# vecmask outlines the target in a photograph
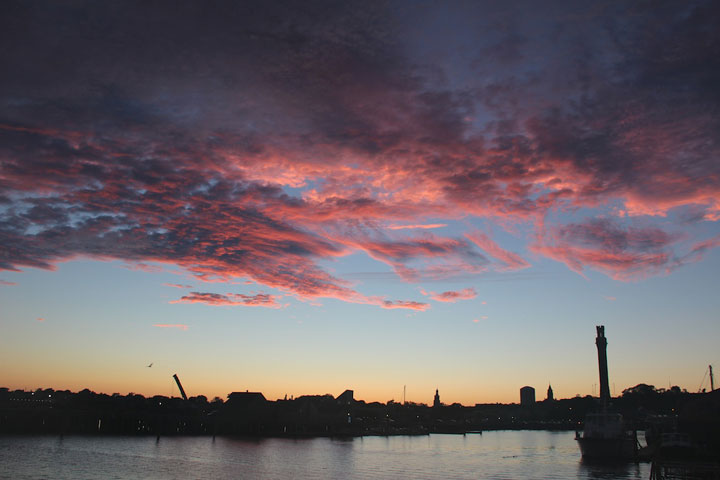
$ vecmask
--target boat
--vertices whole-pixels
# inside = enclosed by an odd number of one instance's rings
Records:
[[[618,413],[608,412],[589,413],[585,419],[583,431],[575,434],[584,460],[614,460],[621,461],[634,459],[637,453],[637,438],[633,431],[626,430],[622,415]]]
[[[669,480],[720,479],[720,461],[716,454],[694,441],[690,434],[679,432],[661,433],[659,444],[652,462],[650,480]]]
[[[589,460],[612,461],[623,461],[635,459],[638,448],[637,436],[635,432],[627,430],[621,414],[609,410],[609,402],[610,398],[606,350],[607,342],[604,332],[604,326],[597,326],[596,344],[598,352],[598,359],[600,378],[600,398],[602,407],[600,411],[586,415],[582,433],[576,431],[576,436],[583,459]]]
[[[693,442],[689,434],[678,432],[670,432],[668,433],[662,433],[659,442],[656,454],[656,458],[663,460],[690,460],[699,456],[701,451],[698,445]]]

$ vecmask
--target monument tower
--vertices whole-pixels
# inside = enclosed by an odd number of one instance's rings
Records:
[[[598,353],[598,358],[600,382],[600,398],[602,403],[605,407],[609,404],[610,397],[607,358],[607,340],[604,334],[604,326],[596,326],[597,333],[596,342]]]

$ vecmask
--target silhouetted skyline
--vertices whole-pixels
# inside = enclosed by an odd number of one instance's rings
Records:
[[[187,391],[218,397],[236,389],[264,392],[268,399],[352,388],[370,401],[427,401],[427,393],[439,389],[444,403],[514,402],[523,384],[544,390],[549,378],[559,399],[592,393],[598,382],[593,327],[604,323],[613,333],[607,346],[610,395],[642,382],[697,391],[707,364],[719,364],[720,180],[719,4],[710,0],[656,3],[572,1],[534,2],[183,2],[10,2],[0,4],[0,65],[0,307],[2,382],[11,388],[55,387],[168,395],[176,372]]]

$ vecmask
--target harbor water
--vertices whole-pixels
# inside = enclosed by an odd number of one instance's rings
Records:
[[[258,439],[218,437],[160,437],[61,436],[0,436],[0,478],[7,479],[170,479],[193,478],[303,479],[621,479],[648,479],[650,474],[650,464],[598,465],[583,463],[572,432],[526,431],[491,431],[481,434],[299,439],[276,438]]]

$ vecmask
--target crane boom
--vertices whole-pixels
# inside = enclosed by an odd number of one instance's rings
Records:
[[[176,375],[178,374],[174,374],[173,377],[178,386],[183,399],[186,400],[188,400],[188,398],[186,394],[178,376]]]

